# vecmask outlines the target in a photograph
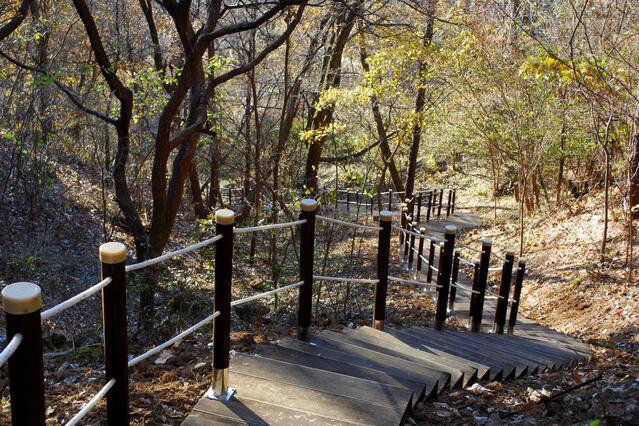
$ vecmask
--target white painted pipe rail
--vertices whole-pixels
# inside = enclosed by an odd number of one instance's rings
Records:
[[[78,424],[86,415],[89,411],[95,407],[95,406],[106,394],[114,385],[116,381],[115,379],[111,379],[93,398],[84,405],[78,413],[65,424],[65,426],[74,426]]]
[[[87,289],[65,301],[48,309],[41,313],[41,319],[44,320],[50,319],[52,317],[59,314],[65,310],[90,297],[105,287],[112,282],[112,277],[108,277],[91,287]]]
[[[216,236],[184,248],[173,251],[162,255],[155,258],[138,263],[125,266],[125,271],[129,272],[141,269],[157,264],[174,257],[191,252],[209,245],[218,241],[223,237],[220,235],[216,235]]]
[[[304,281],[298,281],[298,282],[282,287],[251,296],[233,301],[230,306],[236,306],[276,294],[282,292],[298,287],[304,284]]]
[[[437,284],[424,282],[422,281],[411,280],[398,278],[399,277],[388,276],[388,280],[391,281],[401,283],[401,284],[416,285],[424,287],[428,287],[441,288],[441,286]]]
[[[333,223],[340,225],[372,231],[378,231],[383,228],[376,226],[365,225],[351,222],[343,221],[336,219],[324,216],[317,215],[316,218],[326,222]]]
[[[6,347],[0,354],[0,368],[4,365],[15,352],[18,348],[23,338],[22,334],[18,333],[13,336],[13,337]]]
[[[326,281],[345,282],[364,283],[371,284],[375,284],[379,282],[379,280],[375,279],[348,278],[344,277],[336,277],[328,276],[314,275],[313,278],[315,280]]]
[[[167,341],[155,347],[132,359],[128,363],[129,368],[152,356],[157,353],[170,346],[180,341],[185,337],[202,327],[209,323],[218,316],[220,315],[220,311],[216,311],[216,312],[180,333]]]
[[[240,234],[257,232],[270,230],[274,229],[278,229],[292,227],[300,225],[306,223],[306,219],[301,219],[303,220],[299,220],[291,222],[281,223],[265,225],[252,227],[234,228],[233,231],[236,234]]]

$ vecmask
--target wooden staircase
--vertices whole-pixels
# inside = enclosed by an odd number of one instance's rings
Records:
[[[402,424],[411,414],[413,405],[451,389],[469,386],[476,382],[504,381],[574,365],[589,360],[591,355],[589,347],[583,343],[520,316],[514,335],[506,335],[453,330],[438,331],[419,327],[390,328],[380,331],[370,327],[321,332],[306,342],[288,337],[276,342],[258,345],[254,355],[238,354],[230,362],[230,383],[236,390],[234,398],[227,403],[202,397],[182,425],[188,426],[222,424],[271,425],[385,425]],[[477,220],[470,216],[456,215],[448,220],[428,224],[429,231],[436,233],[448,224],[466,228],[477,226]],[[459,291],[453,314],[463,321],[467,317],[469,300],[466,294]],[[491,326],[496,301],[486,300],[484,310],[484,327]],[[468,277],[459,281],[470,287]]]

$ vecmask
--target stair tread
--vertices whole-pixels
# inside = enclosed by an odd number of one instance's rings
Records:
[[[438,353],[445,353],[437,349],[427,349],[420,345],[415,345],[417,338],[410,336],[406,336],[402,339],[393,334],[394,328],[387,328],[383,332],[370,327],[365,326],[357,329],[357,335],[375,337],[381,342],[385,342],[395,348],[400,348],[418,356],[437,356]],[[466,367],[470,366],[477,371],[477,380],[497,380],[502,374],[502,368],[493,368],[487,363],[472,361],[466,359],[462,356],[458,356],[450,352],[445,352],[446,360],[450,359],[455,365],[463,365]]]
[[[344,421],[350,423],[366,425],[385,425],[400,424],[406,414],[409,407],[405,406],[398,406],[392,407],[370,403],[351,398],[314,390],[303,387],[277,382],[246,374],[236,372],[231,369],[229,376],[229,381],[236,390],[237,396],[292,410],[302,411],[313,415],[320,416],[339,421]]]
[[[264,357],[293,363],[303,366],[315,368],[342,374],[362,379],[370,380],[386,384],[411,390],[414,394],[415,401],[420,401],[426,397],[424,384],[392,375],[385,372],[368,368],[358,366],[334,360],[330,360],[314,355],[298,351],[274,344],[261,344],[256,347],[256,353]]]
[[[252,355],[238,354],[232,360],[230,365],[231,371],[262,378],[263,379],[302,387],[339,396],[356,399],[373,404],[393,407],[400,406],[407,407],[411,406],[413,393],[408,389],[345,375],[315,368],[302,366],[287,362]]]
[[[292,349],[345,363],[380,371],[396,377],[422,382],[426,387],[426,394],[429,395],[437,393],[444,389],[450,380],[450,376],[439,371],[430,370],[424,368],[417,371],[411,369],[412,366],[408,363],[394,363],[394,365],[390,365],[372,357],[364,357],[338,350],[302,342],[298,340],[289,338],[284,338],[279,343],[279,345]]]
[[[399,340],[389,341],[392,337],[381,331],[366,327],[356,330],[344,329],[342,333],[348,337],[350,342],[365,346],[370,349],[374,350],[434,368],[442,369],[451,374],[451,377],[456,377],[460,372],[463,376],[462,379],[462,387],[468,386],[478,380],[480,375],[479,368],[483,368],[481,375],[489,370],[483,366],[480,366],[446,353],[438,351],[425,351],[421,349],[417,349],[405,344]]]

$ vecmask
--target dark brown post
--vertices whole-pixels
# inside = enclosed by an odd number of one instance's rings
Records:
[[[456,300],[456,294],[457,290],[456,286],[458,285],[458,277],[459,271],[460,255],[459,251],[455,251],[454,253],[452,270],[451,279],[452,284],[450,290],[449,304],[449,308],[451,311],[454,309],[454,305]]]
[[[7,342],[11,341],[16,334],[20,333],[22,337],[20,344],[8,361],[9,369],[9,383],[11,402],[11,417],[13,425],[45,426],[44,373],[42,353],[41,312],[42,300],[40,287],[33,283],[19,282],[7,286],[2,291],[2,296],[6,321]]]
[[[403,256],[405,262],[408,263],[408,258],[410,243],[410,237],[407,233],[404,237]],[[409,213],[410,211],[408,207],[406,211],[407,217],[405,221],[405,229],[409,231],[410,231],[412,222],[412,217]],[[408,203],[405,204],[408,205]]]
[[[304,281],[303,285],[299,287],[298,330],[298,339],[305,341],[309,340],[309,330],[311,325],[312,315],[313,264],[314,260],[315,232],[315,220],[317,205],[317,201],[313,199],[305,199],[301,201],[301,211],[299,216],[300,220],[307,220],[301,225],[300,234],[300,262],[299,275],[300,281]]]
[[[443,194],[444,190],[442,189],[440,189],[439,195],[437,215],[439,220],[441,217],[441,210],[442,206]]]
[[[414,256],[415,242],[415,238],[416,238],[414,234],[410,234],[410,245],[408,259],[408,263],[407,270],[412,272],[413,268]],[[417,222],[413,221],[411,224],[411,231],[413,232],[417,232]]]
[[[441,268],[439,272],[438,286],[439,285],[436,313],[435,326],[434,328],[439,331],[443,330],[444,325],[446,320],[450,285],[451,275],[453,263],[453,257],[456,232],[456,227],[452,225],[447,225],[445,232],[445,241],[443,249],[440,253],[441,263]]]
[[[524,259],[520,259],[518,264],[518,268],[515,283],[513,298],[514,299],[511,305],[508,329],[508,334],[514,334],[514,330],[516,323],[517,319],[518,309],[520,302],[521,292],[523,284],[523,280],[525,273],[526,267],[525,265],[526,263]]]
[[[453,189],[452,201],[451,208],[451,214],[454,214],[456,205],[456,189]]]
[[[472,319],[474,315],[475,309],[476,299],[478,288],[479,266],[479,260],[474,263],[473,269],[472,282],[472,291],[470,296],[469,311],[469,325],[472,326]]]
[[[347,214],[350,213],[350,194],[351,194],[350,190],[347,190],[346,195],[347,195],[346,200],[346,208]]]
[[[418,247],[418,251],[417,264],[415,276],[417,279],[420,276],[422,268],[422,259],[423,255],[425,238],[420,238],[419,240]],[[422,236],[426,234],[426,228],[422,226],[419,230],[419,231]]]
[[[392,189],[389,189],[388,194],[388,210],[391,211],[392,211]]]
[[[232,189],[230,186],[228,189],[228,204],[231,205],[232,203]]]
[[[451,212],[452,192],[452,190],[449,189],[448,192],[447,202],[446,217],[448,218],[450,216]]]
[[[426,222],[428,222],[430,221],[432,205],[433,203],[433,190],[429,191],[428,201],[427,210],[427,215]]]
[[[417,215],[416,220],[419,225],[421,218],[422,199],[422,194],[421,191],[417,197]]]
[[[432,267],[434,262],[435,248],[435,243],[431,238],[429,246],[429,254],[427,272],[427,281],[428,283],[432,282]]]
[[[385,319],[385,312],[387,291],[388,279],[391,233],[392,212],[385,210],[379,213],[379,226],[383,229],[379,230],[377,264],[377,277],[378,281],[375,288],[375,298],[373,327],[379,330],[383,330],[383,323]]]
[[[107,424],[112,426],[129,425],[129,394],[128,371],[127,304],[125,262],[127,254],[126,245],[116,242],[108,242],[100,246],[99,252],[102,280],[111,277],[112,281],[102,289],[102,295],[104,356],[106,383],[115,378],[115,383],[106,395],[107,405]]]
[[[510,287],[512,279],[512,274],[514,263],[514,250],[507,250],[506,258],[502,268],[502,273],[499,291],[499,297],[497,301],[494,324],[493,328],[493,332],[499,334],[503,334],[506,320],[506,315],[508,307],[508,300],[510,291]]]
[[[474,310],[471,329],[474,332],[480,332],[482,320],[484,301],[486,290],[487,279],[491,252],[492,240],[487,238],[482,241],[482,252],[480,260],[477,288],[480,294],[476,294]]]
[[[407,221],[406,216],[407,216],[408,208],[400,204],[400,227],[403,229],[407,229],[407,224],[406,226]],[[403,248],[404,242],[405,237],[404,232],[400,232],[400,253]]]
[[[220,315],[215,320],[213,331],[213,380],[212,385],[207,394],[210,398],[229,401],[235,391],[229,387],[229,362],[230,340],[231,306],[233,263],[234,244],[233,231],[235,220],[235,212],[228,209],[221,209],[216,211],[215,215],[217,235],[222,235],[221,239],[216,242],[215,253],[215,285],[214,312],[219,311]]]

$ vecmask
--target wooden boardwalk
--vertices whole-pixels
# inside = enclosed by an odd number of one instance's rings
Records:
[[[512,380],[522,376],[558,369],[589,360],[591,352],[588,346],[570,337],[544,327],[520,316],[514,336],[453,330],[438,331],[418,327],[390,328],[380,331],[373,328],[345,329],[341,332],[323,331],[306,342],[291,338],[258,346],[254,354],[237,354],[230,363],[230,384],[237,392],[229,403],[202,397],[183,424],[188,426],[220,424],[275,425],[384,425],[402,424],[410,414],[414,403],[433,397],[442,392],[479,382]],[[446,220],[429,222],[428,231],[441,238],[445,226],[451,223],[463,229],[480,225],[476,217],[460,213]],[[458,291],[453,314],[463,320],[468,316],[469,293]],[[485,331],[493,325],[495,300],[485,300],[483,320]],[[470,287],[470,279],[460,276],[460,282]]]

